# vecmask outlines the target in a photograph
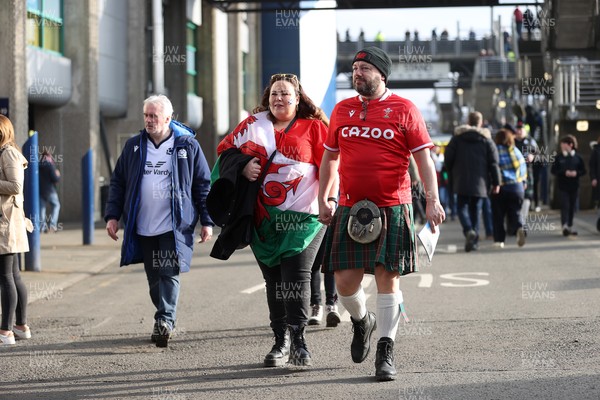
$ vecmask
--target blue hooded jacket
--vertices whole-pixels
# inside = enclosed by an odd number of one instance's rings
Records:
[[[170,128],[173,132],[175,142],[172,157],[171,194],[171,211],[174,236],[180,271],[189,272],[193,249],[195,226],[200,218],[202,226],[214,226],[206,208],[206,199],[210,189],[210,170],[193,130],[177,121],[170,121]],[[148,134],[145,129],[127,141],[119,158],[111,178],[109,194],[105,212],[105,221],[123,218],[125,229],[121,252],[120,266],[143,262],[142,253],[136,227],[136,223],[139,207],[141,180],[146,162]]]

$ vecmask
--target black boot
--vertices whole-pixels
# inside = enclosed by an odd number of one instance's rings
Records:
[[[370,339],[373,332],[376,328],[376,318],[374,312],[369,312],[359,321],[355,321],[352,317],[351,319],[353,326],[353,331],[354,333],[351,345],[351,352],[352,360],[356,363],[360,363],[364,361],[368,355],[370,350]]]
[[[378,342],[375,362],[376,374],[376,379],[379,381],[388,381],[396,379],[396,370],[394,366],[394,357],[393,352],[394,342],[391,338],[383,337]]]
[[[292,346],[291,344],[289,363],[293,365],[300,366],[307,366],[312,365],[311,355],[307,348],[304,335],[304,326],[290,326],[290,331]]]
[[[270,352],[265,356],[264,363],[264,367],[279,367],[285,365],[288,360],[290,352],[290,339],[286,325],[281,327],[273,328],[274,335],[275,339],[275,343],[272,348]]]

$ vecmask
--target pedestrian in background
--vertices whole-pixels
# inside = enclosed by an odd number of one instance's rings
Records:
[[[416,271],[416,241],[412,208],[411,183],[408,171],[410,154],[414,156],[425,191],[427,219],[433,232],[446,216],[439,201],[435,168],[429,150],[433,145],[422,116],[413,103],[392,93],[386,86],[392,65],[390,57],[378,47],[368,47],[357,52],[353,60],[353,86],[359,95],[340,101],[334,108],[320,171],[319,211],[321,221],[329,227],[324,271],[333,271],[340,302],[350,314],[354,332],[350,350],[353,362],[362,363],[370,352],[370,339],[377,326],[379,339],[375,359],[375,378],[380,381],[394,380],[396,376],[393,351],[403,300],[399,285],[399,276]],[[367,309],[366,296],[361,283],[365,273],[374,274],[377,287],[377,316]],[[331,184],[338,178],[338,167],[340,183],[339,209],[329,200]]]
[[[523,203],[521,210],[523,221],[527,221],[529,212],[532,205],[532,201],[534,197],[534,162],[536,157],[539,153],[539,148],[537,143],[533,137],[528,134],[523,121],[519,120],[514,128],[510,125],[505,125],[505,127],[513,132],[514,136],[514,145],[522,154],[525,159],[527,166],[527,179]]]
[[[521,247],[525,244],[526,234],[524,229],[521,211],[524,195],[524,191],[527,180],[527,168],[525,160],[522,154],[514,145],[514,138],[511,132],[506,129],[501,129],[496,134],[494,140],[497,146],[499,161],[499,166],[501,173],[501,180],[500,191],[496,194],[492,194],[491,198],[494,220],[493,219],[494,243],[495,247],[503,249],[507,230],[510,235],[517,235],[517,246]],[[508,229],[504,228],[507,222]]]
[[[329,121],[321,109],[317,107],[304,91],[296,75],[281,72],[272,76],[260,102],[251,116],[242,121],[217,147],[219,158],[212,175],[219,176],[224,172],[224,166],[233,164],[233,168],[247,180],[260,184],[258,198],[250,199],[254,204],[254,233],[250,245],[265,280],[270,323],[276,342],[264,359],[264,367],[282,366],[287,362],[294,365],[305,366],[312,364],[312,356],[306,343],[305,330],[310,315],[311,271],[326,230],[318,221],[318,205],[317,196],[319,187],[318,174]],[[328,192],[331,203],[336,204],[338,188],[333,184]],[[232,157],[240,160],[239,165],[231,161]],[[214,181],[213,190],[218,186]]]
[[[517,38],[519,40],[523,39],[522,38],[523,16],[523,14],[519,8],[519,6],[516,6],[514,11],[513,13],[516,26]]]
[[[40,205],[41,231],[46,233],[50,230],[56,233],[58,230],[58,220],[60,209],[60,203],[57,191],[56,186],[60,179],[60,172],[56,167],[56,162],[49,151],[44,149],[39,167],[39,185]],[[50,212],[48,218],[46,211],[48,208]]]
[[[600,138],[599,136],[596,142],[592,148],[592,153],[589,162],[590,176],[593,193],[594,203],[598,210],[598,215],[596,223],[596,228],[600,233],[600,187],[599,183],[600,177]]]
[[[473,112],[468,115],[468,124],[457,127],[452,138],[445,150],[445,165],[452,177],[453,192],[457,194],[457,209],[459,218],[465,238],[465,251],[469,252],[478,249],[479,231],[479,216],[482,211],[483,202],[489,193],[497,194],[500,189],[500,172],[498,166],[498,155],[496,147],[487,128],[482,128],[483,118],[481,112]]]
[[[585,165],[582,158],[577,153],[577,139],[572,135],[567,135],[560,139],[560,150],[555,159],[550,172],[556,176],[557,184],[561,206],[561,218],[562,232],[564,236],[577,235],[577,231],[573,229],[573,221],[575,212],[578,205],[579,189],[579,178],[586,173]]]
[[[311,314],[308,320],[308,325],[320,325],[324,314],[326,318],[326,327],[335,327],[342,321],[338,310],[334,274],[327,271],[322,273],[322,268],[326,241],[323,240],[313,264],[311,275]],[[322,281],[324,283],[325,295],[325,308],[321,305],[322,299],[320,286]]]
[[[108,201],[106,206],[105,217],[107,233],[113,240],[117,241],[118,221],[122,216],[125,227],[120,266],[143,262],[149,286],[150,296],[156,310],[154,317],[155,321],[151,339],[159,347],[167,347],[176,324],[176,312],[180,289],[180,272],[189,272],[193,249],[195,227],[199,219],[202,225],[200,241],[211,240],[213,223],[208,214],[205,203],[210,187],[210,170],[193,130],[172,119],[173,108],[169,99],[163,95],[152,95],[144,101],[143,110],[145,128],[138,134],[127,141],[118,160],[111,178]]]
[[[19,267],[18,254],[29,251],[27,231],[32,231],[33,227],[30,221],[25,217],[23,206],[23,198],[24,173],[28,163],[16,144],[13,125],[8,118],[0,114],[0,261],[0,285],[2,317],[0,327],[0,346],[5,345],[15,344],[15,339],[31,339],[31,331],[27,324],[27,289],[21,278]]]

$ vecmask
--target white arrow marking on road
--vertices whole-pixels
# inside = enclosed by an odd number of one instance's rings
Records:
[[[247,289],[241,291],[241,293],[247,294],[251,294],[261,289],[265,289],[265,284],[263,281],[263,283],[256,285]]]
[[[424,274],[410,274],[402,277],[401,279],[403,279],[407,277],[416,277],[420,278],[419,282],[417,286],[419,288],[431,288],[433,283],[433,274],[426,273]]]
[[[490,285],[488,280],[471,278],[463,277],[462,276],[468,275],[485,276],[489,276],[489,273],[485,272],[466,272],[462,273],[456,273],[442,274],[439,278],[451,280],[462,281],[466,283],[450,283],[444,282],[439,285],[447,287],[470,287]]]

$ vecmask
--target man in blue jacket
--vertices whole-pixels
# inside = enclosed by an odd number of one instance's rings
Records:
[[[125,226],[120,266],[143,262],[149,285],[151,300],[156,308],[154,329],[151,338],[159,348],[167,346],[176,322],[176,310],[180,287],[179,273],[189,271],[192,256],[195,227],[199,219],[202,225],[200,242],[211,240],[213,223],[206,209],[206,198],[210,188],[210,169],[193,131],[184,125],[172,119],[173,109],[170,101],[165,95],[154,95],[145,100],[143,108],[145,129],[127,141],[119,158],[111,178],[109,195],[105,215],[107,233],[113,240],[117,240],[118,221],[122,216]]]

